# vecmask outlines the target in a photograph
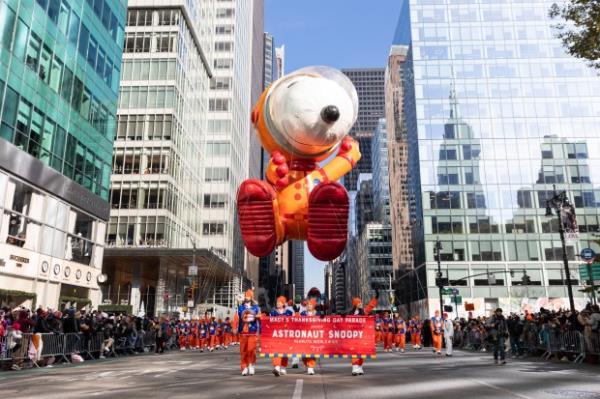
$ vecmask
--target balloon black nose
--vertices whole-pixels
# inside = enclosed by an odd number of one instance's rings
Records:
[[[324,107],[321,112],[321,117],[323,121],[329,124],[336,122],[339,119],[340,115],[339,109],[334,105],[330,105],[325,107]]]

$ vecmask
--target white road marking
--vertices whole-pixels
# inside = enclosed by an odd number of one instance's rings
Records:
[[[531,397],[519,394],[501,387],[479,380],[477,380],[471,379],[471,381],[488,387],[502,392],[507,393],[516,397],[523,399],[532,399]]]
[[[303,382],[305,380],[301,379],[297,379],[292,399],[300,399],[302,398]]]

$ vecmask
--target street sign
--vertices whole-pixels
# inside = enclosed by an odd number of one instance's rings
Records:
[[[188,266],[188,275],[191,276],[197,276],[198,274],[198,266],[196,265],[192,265]]]
[[[454,303],[457,304],[462,304],[462,296],[458,295],[454,297]]]
[[[194,300],[188,300],[187,305],[189,308],[193,308],[194,306]]]
[[[579,267],[580,279],[584,282],[590,279],[589,269],[591,269],[592,277],[593,281],[600,281],[600,263],[596,263],[589,265],[587,264],[583,265],[579,265]]]
[[[456,296],[459,295],[459,290],[457,288],[453,288],[452,291],[452,295]]]
[[[596,253],[590,248],[584,248],[583,250],[582,248],[580,255],[582,259],[583,260],[587,263],[593,263],[594,260],[596,256]]]
[[[453,289],[449,288],[446,288],[442,289],[442,294],[445,295],[452,295],[453,293]]]

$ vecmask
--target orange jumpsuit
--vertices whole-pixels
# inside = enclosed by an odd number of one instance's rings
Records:
[[[190,333],[188,341],[191,349],[196,348],[198,348],[198,325],[196,322],[192,322],[190,326]]]
[[[237,313],[239,323],[238,330],[240,338],[240,365],[242,371],[247,367],[256,363],[256,356],[257,336],[259,329],[259,321],[261,314],[260,309],[256,303],[252,302],[253,303],[239,305]]]
[[[430,322],[432,336],[433,346],[436,352],[441,353],[442,346],[443,330],[443,320],[439,317],[432,317]]]
[[[376,298],[372,298],[368,305],[363,309],[361,308],[355,309],[353,312],[354,315],[369,315],[376,306],[377,304],[377,300]],[[351,360],[352,365],[362,366],[364,362],[364,359],[357,358]]]
[[[384,350],[391,350],[392,348],[394,328],[394,321],[391,317],[387,317],[382,319],[381,324],[381,329],[383,340]]]
[[[421,335],[422,323],[416,318],[412,318],[414,319],[410,321],[409,330],[410,330],[411,342],[413,348],[420,348],[421,346]]]
[[[279,309],[272,309],[270,316],[293,316],[293,314],[292,310],[288,308],[284,308],[281,312]],[[285,368],[288,366],[288,357],[277,357],[279,358],[274,358],[272,359],[272,363],[273,367],[275,367],[279,366]],[[313,366],[306,366],[309,367],[315,367]]]
[[[406,325],[405,321],[401,318],[400,318],[396,320],[395,327],[395,343],[396,347],[402,350],[405,350],[406,344]]]
[[[302,359],[305,366],[305,367],[314,369],[316,366],[316,358],[312,357],[303,357]],[[301,316],[318,316],[318,312],[316,311],[309,312],[307,311],[303,311],[305,312],[301,312]]]

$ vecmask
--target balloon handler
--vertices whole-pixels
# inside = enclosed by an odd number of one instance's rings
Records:
[[[377,305],[379,294],[378,290],[375,290],[375,295],[370,301],[364,309],[361,298],[355,297],[352,301],[353,307],[349,314],[350,315],[369,315]],[[359,358],[355,358],[351,360],[352,366],[352,375],[355,376],[364,374],[363,365],[365,359]]]
[[[356,120],[358,111],[358,97],[352,82],[338,70],[326,67],[309,67],[297,71],[276,81],[264,92],[252,113],[251,118],[263,147],[270,156],[265,180],[251,179],[243,182],[239,188],[237,197],[239,222],[244,243],[249,252],[258,257],[269,255],[276,247],[288,239],[305,240],[310,251],[318,260],[328,261],[337,258],[345,247],[347,239],[349,200],[345,188],[336,181],[347,174],[356,164],[361,156],[357,142],[347,135]]]
[[[240,366],[243,376],[252,375],[256,374],[255,373],[257,336],[259,332],[259,320],[261,315],[259,306],[254,299],[253,290],[248,289],[244,296],[243,302],[238,307],[236,315],[239,321],[238,328],[240,343]]]

